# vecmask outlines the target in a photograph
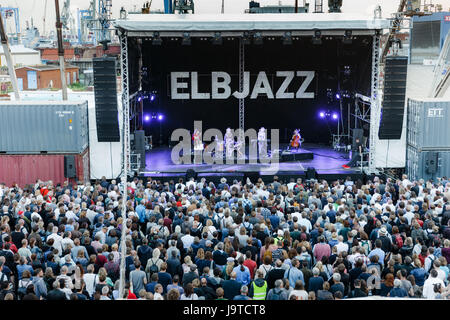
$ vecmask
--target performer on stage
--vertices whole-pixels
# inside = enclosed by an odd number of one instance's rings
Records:
[[[226,131],[224,138],[225,142],[226,152],[227,158],[231,158],[233,156],[234,148],[234,137],[232,132],[230,128],[227,128]]]
[[[203,146],[201,138],[201,136],[200,132],[196,129],[194,129],[194,132],[192,138],[194,146],[194,150],[203,150]]]
[[[219,140],[217,134],[215,137],[216,146],[215,151],[215,155],[213,155],[217,158],[222,158],[223,156],[224,146],[224,142]]]
[[[296,129],[295,131],[294,129],[294,133],[291,139],[290,144],[291,149],[296,149],[294,150],[298,151],[300,147],[301,149],[301,144],[303,141],[300,134],[300,129]]]
[[[244,154],[242,153],[243,141],[242,142],[238,136],[237,139],[237,140],[235,144],[234,143],[234,148],[237,152],[237,155],[239,159],[245,158]]]
[[[261,127],[258,133],[258,141],[259,153],[259,157],[267,157],[267,140],[266,131],[264,127]]]
[[[346,169],[349,169],[357,166],[357,162],[361,160],[361,155],[363,151],[363,144],[361,140],[357,137],[355,140],[355,144],[352,147],[352,158],[350,162],[346,164],[345,163],[342,167]]]

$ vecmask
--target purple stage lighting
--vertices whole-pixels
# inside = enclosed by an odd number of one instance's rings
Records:
[[[149,120],[150,122],[150,116],[149,115],[145,115],[144,120],[148,122]]]
[[[141,102],[142,100],[142,96],[139,96],[138,98],[138,102]]]
[[[332,117],[335,121],[336,120],[338,119],[338,114],[334,113],[333,112]]]
[[[155,97],[156,96],[152,94],[150,97],[150,100],[153,101],[154,101]]]
[[[321,118],[325,118],[325,112],[321,111],[319,114],[320,119]]]
[[[161,115],[158,115],[158,119],[159,121],[163,120],[163,115],[159,114]]]
[[[339,93],[336,93],[336,99],[339,100],[340,100],[341,97]]]

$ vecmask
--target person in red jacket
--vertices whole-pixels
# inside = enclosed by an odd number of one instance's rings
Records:
[[[243,264],[245,266],[249,269],[250,273],[250,278],[253,279],[254,279],[255,272],[257,268],[257,266],[256,262],[251,259],[252,257],[252,255],[250,251],[245,252],[246,258]]]

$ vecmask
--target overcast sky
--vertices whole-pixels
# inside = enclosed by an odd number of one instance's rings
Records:
[[[25,27],[25,21],[29,21],[33,18],[34,23],[40,30],[43,25],[43,17],[46,16],[46,29],[54,28],[55,24],[55,0],[0,0],[0,6],[4,6],[18,7],[20,11],[20,16],[21,28]],[[397,9],[400,0],[343,0],[342,12],[355,13],[371,14],[376,4],[381,4],[384,16],[388,16]],[[195,0],[195,9],[197,14],[219,14],[221,11],[221,6],[222,0]],[[145,1],[143,0],[112,0],[113,6],[113,16],[118,17],[121,6],[124,6],[127,11],[140,8]],[[225,13],[231,13],[236,14],[243,13],[248,7],[249,0],[225,0]],[[73,17],[77,18],[77,9],[88,9],[90,0],[70,0]],[[277,4],[293,5],[296,0],[260,0],[261,6]],[[450,9],[450,0],[434,0],[433,3],[441,3],[446,11]],[[163,0],[153,0],[152,9],[163,9]],[[7,29],[9,33],[12,29],[12,18],[7,23]],[[328,0],[323,0],[325,10],[328,10]],[[60,8],[62,8],[65,0],[59,0],[60,4]],[[310,0],[311,7],[313,7],[314,0]],[[304,0],[299,0],[300,5]],[[426,1],[430,4],[430,0]]]

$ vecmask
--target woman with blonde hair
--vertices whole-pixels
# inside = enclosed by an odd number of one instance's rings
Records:
[[[108,275],[106,268],[102,267],[101,267],[98,272],[99,279],[100,278],[105,277],[105,283],[112,288],[114,287],[114,284],[112,280]]]
[[[204,259],[204,250],[203,248],[199,248],[197,251],[197,254],[195,259],[195,263],[197,264],[197,260],[200,259]]]
[[[414,276],[416,284],[420,287],[423,287],[427,273],[423,267],[421,262],[419,258],[415,258],[413,263],[414,265],[414,269],[409,273]]]
[[[184,259],[184,263],[182,264],[183,272],[183,273],[187,273],[190,272],[190,267],[193,263],[190,256],[188,255],[186,255]]]
[[[226,238],[224,241],[224,250],[229,256],[235,251],[231,242],[229,238]]]
[[[207,233],[208,236],[207,240],[212,240],[213,238],[213,234],[216,230],[217,231],[213,224],[213,221],[209,219],[208,219],[206,223],[206,225],[203,229],[202,233]]]
[[[203,272],[204,265],[205,267],[207,263],[205,260],[205,252],[203,248],[199,248],[197,251],[197,254],[194,261],[197,266],[197,271],[198,269],[200,274],[201,273]]]
[[[75,259],[74,258],[75,263],[81,263],[79,264],[83,267],[81,268],[86,270],[86,268],[88,263],[88,259],[85,256],[85,254],[83,250],[79,250]]]
[[[81,268],[78,266],[76,266],[75,271],[73,278],[74,278],[74,287],[77,288],[81,287],[81,281],[83,280],[84,272],[83,268]],[[82,252],[81,250],[78,252]]]
[[[227,263],[224,267],[223,272],[224,280],[229,280],[230,278],[231,273],[232,273],[235,266],[234,260],[233,258],[229,258],[227,259]]]

